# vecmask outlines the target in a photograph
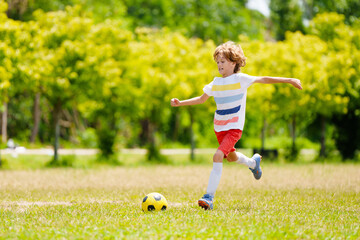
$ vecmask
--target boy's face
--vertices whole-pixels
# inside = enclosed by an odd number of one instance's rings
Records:
[[[234,69],[236,64],[237,63],[229,61],[228,59],[223,56],[223,54],[221,54],[217,57],[216,61],[218,68],[219,73],[224,77],[226,77],[231,75],[234,73]]]

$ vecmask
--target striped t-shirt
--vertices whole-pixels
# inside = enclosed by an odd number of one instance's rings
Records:
[[[214,128],[216,132],[225,131],[232,129],[238,129],[243,130],[245,119],[246,97],[247,89],[256,79],[256,77],[241,73],[236,73],[224,78],[220,77],[215,77],[213,81],[209,84],[204,87],[203,90],[208,96],[213,96],[217,106],[217,109],[214,116]]]

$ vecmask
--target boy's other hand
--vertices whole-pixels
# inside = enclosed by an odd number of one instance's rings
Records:
[[[298,79],[290,79],[292,80],[291,83],[295,88],[302,90],[301,81]]]
[[[171,98],[171,106],[175,107],[180,106],[180,102],[177,98],[173,98],[172,100]]]

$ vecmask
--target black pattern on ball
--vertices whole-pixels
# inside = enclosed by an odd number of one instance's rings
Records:
[[[160,209],[164,211],[165,209],[166,211],[166,206],[165,205]]]
[[[155,208],[153,205],[149,205],[148,207],[148,211],[152,211],[156,209]]]
[[[145,196],[143,200],[143,203],[147,200],[148,196]]]

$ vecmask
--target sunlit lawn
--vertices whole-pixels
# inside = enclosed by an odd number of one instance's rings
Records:
[[[0,238],[5,239],[145,239],[171,238],[238,239],[360,239],[360,165],[352,164],[319,164],[285,165],[264,163],[263,168],[264,174],[260,181],[254,180],[249,170],[242,166],[231,164],[225,164],[213,211],[204,211],[197,206],[197,200],[204,192],[212,165],[209,163],[200,165],[170,166],[162,165],[105,167],[85,169],[75,169],[67,168],[32,170],[0,170]],[[169,209],[165,212],[145,214],[141,210],[141,201],[144,195],[156,191],[162,193],[169,201]]]

